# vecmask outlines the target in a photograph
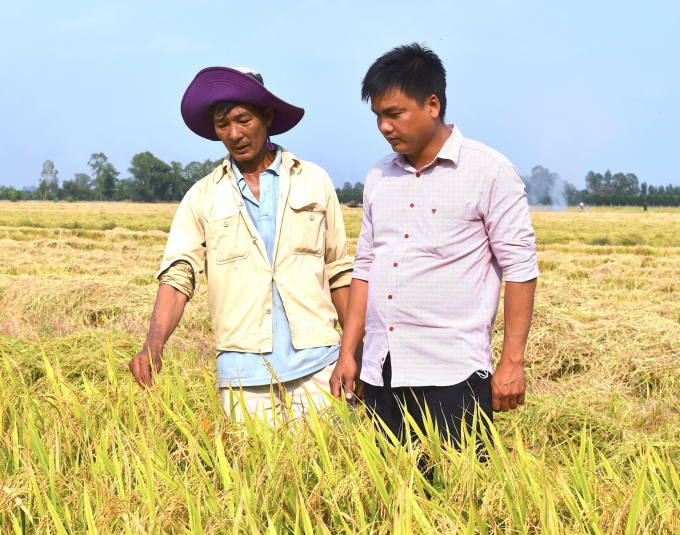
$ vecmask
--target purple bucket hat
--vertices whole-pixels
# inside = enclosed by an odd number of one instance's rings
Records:
[[[304,115],[304,109],[289,104],[274,95],[264,87],[261,76],[250,69],[239,70],[223,67],[210,67],[200,71],[186,90],[181,103],[181,112],[186,125],[195,133],[209,140],[218,141],[213,122],[208,110],[210,105],[218,101],[225,101],[249,103],[261,107],[271,107],[274,111],[273,120],[268,130],[269,135],[277,135],[285,132],[297,125]]]

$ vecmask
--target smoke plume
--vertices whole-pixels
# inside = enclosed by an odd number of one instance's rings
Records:
[[[528,200],[530,205],[539,206],[550,206],[553,211],[567,210],[567,183],[556,173],[551,173],[548,169],[538,165],[531,170],[531,175],[521,177],[525,184],[527,193]]]

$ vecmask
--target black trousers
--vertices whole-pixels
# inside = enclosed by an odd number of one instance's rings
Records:
[[[444,440],[450,440],[454,446],[459,447],[461,440],[461,428],[464,423],[469,433],[472,429],[474,412],[476,406],[493,422],[491,383],[491,374],[486,371],[476,372],[460,383],[449,386],[401,387],[393,388],[391,384],[392,374],[390,354],[388,353],[384,363],[382,375],[384,386],[380,387],[364,383],[364,402],[368,410],[379,417],[402,443],[406,441],[403,409],[404,405],[421,430],[425,430],[424,423],[425,406],[427,406],[432,417],[435,421]],[[491,434],[486,420],[480,413],[477,418],[477,427],[478,437],[483,425],[490,439]],[[481,459],[486,457],[483,442],[478,438],[478,452]]]

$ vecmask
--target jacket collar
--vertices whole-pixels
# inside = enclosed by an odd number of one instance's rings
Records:
[[[281,150],[281,169],[285,168],[291,175],[299,169],[302,162],[298,159],[290,152],[281,146],[279,146]],[[219,183],[222,178],[227,177],[233,182],[235,183],[235,175],[232,168],[231,157],[227,156],[220,167],[216,169],[217,174],[216,177],[216,183]]]

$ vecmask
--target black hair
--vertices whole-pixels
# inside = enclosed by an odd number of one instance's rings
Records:
[[[376,60],[368,70],[362,82],[361,98],[366,102],[370,99],[392,89],[398,89],[408,96],[422,104],[433,94],[438,98],[441,107],[439,117],[443,122],[446,109],[446,71],[439,57],[431,49],[417,43],[413,43],[394,48]]]
[[[222,120],[236,107],[241,105],[242,103],[230,101],[217,101],[208,106],[208,111],[214,124],[215,120]],[[263,108],[253,105],[259,113],[263,120],[265,117],[265,108]],[[217,114],[219,117],[216,118]]]

